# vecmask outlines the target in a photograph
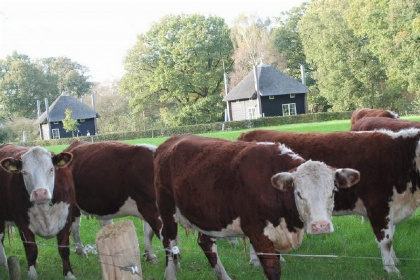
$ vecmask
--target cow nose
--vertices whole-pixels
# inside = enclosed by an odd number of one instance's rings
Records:
[[[315,222],[311,224],[311,233],[314,234],[323,234],[330,233],[331,231],[331,227],[330,222],[326,221],[318,221],[320,222]]]
[[[44,188],[40,188],[33,191],[33,195],[35,203],[36,202],[40,202],[51,199],[50,198],[48,190]]]

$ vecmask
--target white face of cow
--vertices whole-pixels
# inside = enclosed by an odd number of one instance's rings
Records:
[[[54,188],[55,176],[55,168],[65,166],[72,160],[72,155],[68,153],[62,153],[53,156],[50,152],[43,148],[38,146],[30,149],[24,154],[22,155],[20,161],[12,158],[7,158],[1,161],[1,165],[6,171],[14,173],[20,172],[22,174],[25,186],[30,196],[30,201],[34,202],[38,204],[48,203],[52,198]]]
[[[334,203],[334,193],[340,188],[347,188],[357,183],[360,179],[360,175],[358,171],[349,168],[341,169],[335,169],[328,166],[325,163],[316,161],[307,161],[301,165],[293,172],[282,172],[277,174],[272,177],[272,182],[274,187],[284,191],[289,188],[293,188],[297,208],[301,219],[305,225],[305,231],[310,234],[321,234],[330,233],[334,231],[331,220]]]

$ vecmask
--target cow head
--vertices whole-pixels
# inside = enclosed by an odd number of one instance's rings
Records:
[[[307,161],[302,164],[293,172],[284,172],[278,173],[271,178],[272,184],[274,187],[282,191],[294,191],[296,205],[301,219],[305,225],[305,231],[310,234],[321,234],[330,233],[334,231],[331,220],[334,203],[334,192],[341,188],[348,188],[360,181],[360,173],[356,170],[347,168],[341,169],[335,169],[328,166],[325,163],[317,161]]]
[[[21,173],[23,177],[24,183],[30,197],[30,201],[31,201],[37,204],[41,204],[48,203],[52,198],[54,188],[55,174],[55,168],[65,167],[72,159],[72,154],[63,152],[56,155],[53,155],[45,149],[37,146],[30,149],[19,158],[6,158],[1,161],[2,168],[11,173]]]

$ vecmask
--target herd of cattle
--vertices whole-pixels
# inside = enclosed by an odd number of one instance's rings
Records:
[[[27,260],[29,279],[37,279],[36,267],[38,251],[34,235],[46,238],[56,237],[65,279],[75,279],[70,263],[69,235],[73,235],[77,253],[85,254],[79,231],[81,213],[98,218],[103,225],[118,217],[135,216],[143,220],[146,259],[152,262],[157,261],[152,246],[152,238],[155,234],[161,241],[166,252],[165,279],[176,279],[176,270],[179,264],[178,224],[198,231],[198,243],[206,256],[218,279],[230,279],[218,256],[216,242],[217,238],[236,237],[248,237],[259,262],[267,279],[280,279],[280,254],[301,246],[303,234],[326,234],[334,232],[331,215],[361,215],[369,219],[382,256],[383,268],[390,273],[400,273],[395,264],[397,259],[392,244],[396,224],[411,216],[420,204],[420,123],[401,120],[395,113],[385,110],[361,109],[354,112],[351,119],[351,132],[302,133],[262,130],[255,130],[241,134],[235,141],[189,135],[174,135],[157,147],[150,145],[132,145],[115,142],[92,143],[76,141],[59,154],[53,154],[40,147],[25,148],[9,144],[0,145],[0,265],[8,266],[3,244],[7,225],[16,226],[23,242]]]

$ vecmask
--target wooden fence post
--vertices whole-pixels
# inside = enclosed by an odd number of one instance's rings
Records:
[[[104,226],[98,233],[96,237],[96,244],[102,271],[102,279],[107,280],[138,280],[142,279],[142,273],[140,259],[139,245],[135,228],[133,223],[131,220],[127,220]]]

